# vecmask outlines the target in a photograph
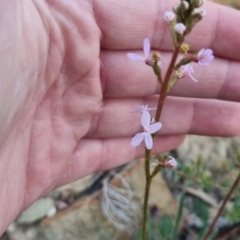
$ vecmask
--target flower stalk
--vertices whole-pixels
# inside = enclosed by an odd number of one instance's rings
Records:
[[[146,230],[148,214],[148,205],[149,195],[151,184],[152,177],[151,179],[150,174],[150,158],[151,150],[146,149],[145,152],[145,180],[146,178],[145,189],[144,198],[143,211],[142,234],[142,240],[146,240]]]
[[[142,240],[146,240],[147,239],[146,228],[147,224],[148,206],[149,193],[151,185],[152,180],[150,170],[150,164],[151,148],[150,150],[146,149],[145,152],[145,175],[146,179],[145,190],[144,198],[143,213],[142,234]],[[171,76],[174,70],[174,66],[176,62],[178,54],[179,54],[181,44],[177,47],[176,47],[174,52],[165,77],[161,88],[159,100],[155,117],[155,122],[159,122],[161,115],[164,103],[164,101],[167,95],[168,89],[168,84]]]
[[[146,232],[148,213],[148,202],[150,189],[153,177],[162,169],[166,167],[169,168],[175,168],[177,164],[174,158],[168,157],[160,159],[158,154],[155,163],[155,168],[151,174],[150,165],[151,150],[153,147],[154,139],[158,131],[162,128],[162,123],[160,121],[165,100],[170,89],[181,79],[189,76],[193,81],[198,82],[192,75],[194,71],[193,66],[189,63],[194,62],[202,66],[207,66],[212,61],[214,57],[211,49],[202,49],[196,54],[192,54],[188,53],[189,47],[187,44],[183,44],[184,39],[187,34],[189,34],[195,24],[203,18],[207,12],[203,9],[201,9],[202,1],[197,0],[187,1],[180,0],[182,2],[174,7],[174,12],[165,12],[164,19],[168,22],[173,42],[174,49],[173,54],[164,79],[162,77],[162,72],[159,61],[162,60],[160,54],[156,53],[150,54],[151,49],[149,40],[146,37],[143,42],[143,48],[144,56],[133,53],[128,53],[127,56],[132,60],[145,62],[146,65],[151,67],[161,87],[155,118],[151,118],[149,111],[155,108],[148,108],[148,105],[139,107],[137,111],[141,113],[141,124],[143,128],[142,132],[136,134],[131,140],[131,144],[134,148],[144,142],[145,144],[145,174],[146,180],[144,197],[143,210],[142,235],[142,240],[147,240],[147,232]],[[185,56],[176,64],[179,53],[184,53]]]
[[[155,121],[158,122],[160,119],[162,111],[165,98],[167,94],[168,86],[169,81],[174,69],[174,66],[178,56],[180,49],[181,43],[180,45],[176,47],[174,52],[172,56],[172,58],[169,66],[161,89],[160,94],[159,100],[155,117]]]

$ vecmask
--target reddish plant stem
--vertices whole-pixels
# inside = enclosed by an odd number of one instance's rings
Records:
[[[155,116],[155,120],[157,123],[160,119],[160,118],[162,111],[165,98],[167,95],[167,90],[169,81],[173,71],[176,60],[180,50],[181,44],[181,43],[177,46],[176,47],[174,52],[170,63],[166,74],[164,79],[163,84],[161,88],[160,95],[158,103],[157,111]]]
[[[151,150],[146,149],[145,154],[145,174],[146,178],[145,191],[144,199],[143,214],[142,236],[142,240],[146,240],[147,234],[146,228],[147,224],[148,203],[150,187],[151,185],[150,163]],[[171,76],[174,69],[175,63],[180,50],[181,44],[183,43],[180,43],[175,49],[170,63],[163,83],[161,89],[160,94],[155,120],[157,123],[160,119],[160,118],[162,111],[165,98],[167,95],[167,90],[169,81]]]
[[[239,174],[231,187],[222,204],[221,205],[220,209],[218,210],[217,214],[209,227],[208,230],[205,235],[203,239],[203,240],[207,240],[210,236],[212,232],[214,227],[216,224],[218,219],[222,213],[225,207],[233,192],[237,186],[239,182],[240,178],[240,171]]]

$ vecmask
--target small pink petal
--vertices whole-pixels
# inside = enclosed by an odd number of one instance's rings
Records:
[[[150,49],[150,43],[148,38],[145,38],[144,41],[143,46],[143,50],[145,54],[145,59],[149,57]]]
[[[145,139],[144,137],[146,147],[148,150],[152,149],[153,145],[153,140],[151,135],[149,134],[145,134]]]
[[[209,64],[204,61],[200,61],[202,60],[198,61],[198,64],[201,66],[208,66]]]
[[[204,48],[200,50],[197,55],[199,57],[202,55],[205,50]]]
[[[151,118],[150,113],[147,111],[143,111],[142,115],[141,116],[141,124],[145,130],[148,130],[150,124]]]
[[[214,59],[214,55],[210,55],[212,56],[208,56],[208,60],[211,61]]]
[[[194,78],[192,74],[190,73],[189,72],[189,76],[193,81],[198,82],[198,80]]]
[[[191,64],[187,64],[182,66],[181,66],[180,70],[182,75],[182,78],[188,76],[193,80],[193,81],[198,82],[197,79],[194,78],[192,74],[193,72],[194,74],[194,70],[192,65]]]
[[[203,52],[207,55],[212,55],[213,53],[214,52],[210,49],[207,49]]]
[[[131,146],[134,147],[138,146],[143,140],[144,138],[144,133],[139,133],[137,134],[132,138],[131,142]]]
[[[158,108],[148,108],[145,110],[151,111],[152,110],[156,110]]]
[[[145,61],[145,57],[144,59],[142,56],[132,53],[128,53],[127,55],[129,59],[133,60],[134,61]]]
[[[139,106],[137,107],[139,112],[142,114],[144,111],[148,111],[148,105],[144,105],[146,106],[143,105],[141,106]]]
[[[156,123],[155,123],[149,126],[149,133],[152,134],[160,130],[162,126],[162,123],[158,122]]]

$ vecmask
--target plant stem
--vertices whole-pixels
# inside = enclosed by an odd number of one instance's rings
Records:
[[[146,179],[145,190],[144,198],[143,213],[142,234],[142,240],[146,240],[146,228],[147,224],[148,206],[149,193],[151,184],[151,180],[152,180],[150,172],[150,160],[151,150],[146,149],[145,152],[145,175]],[[162,111],[165,98],[167,94],[167,91],[168,83],[172,74],[177,57],[178,56],[181,44],[180,45],[176,47],[174,52],[170,63],[165,77],[162,86],[159,99],[157,110],[155,117],[155,121],[158,122],[160,119]]]
[[[225,207],[233,192],[237,186],[239,182],[240,178],[240,171],[236,179],[230,189],[224,200],[221,205],[221,206],[216,215],[214,219],[208,229],[203,239],[203,240],[207,240],[208,238],[211,234],[215,225],[216,225],[218,219],[222,213]]]
[[[160,119],[162,111],[165,98],[167,94],[167,90],[169,81],[173,71],[176,60],[180,50],[181,44],[181,42],[177,47],[176,45],[175,51],[173,53],[171,61],[167,70],[167,72],[164,79],[163,84],[161,88],[159,100],[157,109],[155,117],[155,121],[158,122]]]
[[[143,217],[142,234],[142,240],[146,240],[146,229],[148,213],[148,205],[149,193],[151,184],[150,171],[150,155],[151,151],[147,149],[145,151],[145,175],[146,179],[145,190],[144,198],[143,213]]]
[[[170,239],[174,240],[177,239],[177,235],[179,226],[183,211],[184,203],[185,199],[185,195],[184,192],[181,196],[180,201],[180,203],[176,219],[174,227],[172,233],[172,238]]]

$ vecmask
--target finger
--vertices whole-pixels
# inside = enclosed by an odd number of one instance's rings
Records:
[[[123,0],[121,1],[109,0],[94,1],[95,16],[102,33],[102,40],[101,47],[108,49],[141,49],[143,39],[147,37],[151,39],[152,45],[153,47],[168,50],[172,50],[172,43],[169,30],[167,24],[163,19],[163,15],[166,10],[170,11],[170,9],[179,2],[174,0],[169,1],[157,0],[153,0],[147,1],[143,0],[139,1],[131,1]],[[203,8],[207,9],[207,16],[200,22],[189,36],[187,40],[190,44],[193,50],[205,47],[211,47],[216,55],[222,56],[238,60],[240,59],[240,52],[235,50],[239,48],[240,29],[237,23],[240,17],[240,12],[232,9],[209,2],[204,2]]]
[[[58,180],[57,186],[60,186],[68,183],[88,175],[92,173],[109,169],[128,163],[134,159],[139,158],[144,156],[144,146],[142,145],[138,147],[131,147],[130,143],[132,139],[128,138],[124,138],[120,139],[109,139],[103,140],[87,139],[80,142],[75,151],[74,156],[69,162],[68,173],[63,175],[66,177],[58,175],[53,177]],[[154,146],[152,150],[152,154],[160,153],[168,151],[175,148],[181,144],[184,140],[184,136],[167,136],[163,137],[158,137],[155,139]]]
[[[127,51],[103,51],[101,55],[102,64],[101,73],[101,79],[105,97],[136,97],[147,96],[159,93],[159,85],[153,72],[152,69],[143,62],[132,61],[127,58]],[[240,72],[239,63],[232,61],[215,58],[209,67],[203,67],[193,63],[194,69],[195,71],[193,75],[199,81],[197,83],[188,78],[181,79],[174,88],[170,91],[170,95],[203,98],[216,98],[234,101],[240,101],[240,83],[239,79]],[[163,74],[164,75],[169,62],[170,61],[171,53],[167,52],[161,52],[162,59],[161,63]],[[143,52],[135,52],[139,54]]]
[[[224,136],[224,137],[240,135],[240,104],[237,103],[224,101],[207,99],[196,99],[186,98],[168,97],[166,100],[161,119],[162,127],[159,132],[160,135],[194,134],[200,135],[219,136]],[[142,99],[126,99],[116,100],[110,99],[105,101],[101,115],[95,119],[92,130],[88,135],[88,137],[95,138],[132,137],[136,134],[143,131],[140,121],[140,113],[133,113],[137,106],[145,104],[152,108],[157,105],[158,96],[150,98]],[[150,112],[153,117],[155,112]]]

